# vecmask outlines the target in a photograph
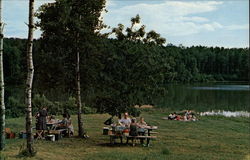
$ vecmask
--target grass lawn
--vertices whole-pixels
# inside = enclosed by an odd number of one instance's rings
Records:
[[[169,114],[164,110],[143,111],[141,116],[145,117],[145,121],[151,125],[157,125],[158,129],[157,140],[151,142],[151,147],[143,147],[138,144],[138,145],[134,147],[125,145],[116,145],[112,146],[108,145],[110,137],[102,135],[103,122],[110,116],[106,114],[98,114],[84,115],[84,124],[90,138],[88,139],[80,139],[75,137],[69,138],[65,138],[59,141],[53,142],[39,140],[35,142],[35,147],[38,152],[35,157],[25,159],[50,160],[68,160],[72,159],[81,160],[136,160],[177,160],[181,159],[190,160],[250,160],[250,122],[249,118],[202,117],[196,122],[167,121],[160,118]],[[6,140],[6,149],[1,153],[1,159],[23,159],[17,156],[21,146],[25,146],[25,140],[21,139],[12,139],[10,140]],[[6,126],[17,132],[24,129],[24,118],[6,119]],[[75,132],[77,128],[77,117],[73,116]]]

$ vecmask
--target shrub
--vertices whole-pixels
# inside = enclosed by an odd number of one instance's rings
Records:
[[[85,106],[83,108],[83,113],[86,114],[90,114],[97,113],[97,112],[96,108]]]
[[[44,95],[36,94],[33,99],[32,102],[32,108],[33,106],[32,110],[34,114],[35,113],[39,111],[40,108],[41,110],[41,107],[48,107],[48,111],[53,111],[54,107],[55,107],[54,103],[48,100]]]
[[[17,99],[11,96],[12,97],[8,97],[8,99],[6,103],[6,117],[10,117],[14,118],[22,116],[25,114],[25,104],[20,102],[21,101]]]
[[[73,114],[77,114],[77,112],[76,99],[73,97],[69,97],[69,99],[67,101],[62,103],[62,110],[63,108],[62,113],[68,112],[66,113]]]
[[[53,102],[47,99],[44,95],[36,94],[33,99],[32,102],[32,110],[33,114],[37,113],[41,108],[42,107],[48,107],[48,113],[51,115],[62,115],[63,113],[76,114],[78,113],[78,109],[76,103],[76,99],[73,97],[69,97],[67,101],[62,102],[58,102],[58,101]],[[13,97],[9,97],[6,103],[6,117],[13,118],[14,118],[26,115],[25,114],[25,104],[20,102],[21,101]],[[97,113],[96,108],[94,108],[87,106],[83,105],[82,110],[84,114],[88,114]]]

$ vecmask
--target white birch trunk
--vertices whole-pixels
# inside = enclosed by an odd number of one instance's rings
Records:
[[[77,62],[76,65],[76,81],[77,91],[76,96],[77,94],[76,98],[78,110],[78,133],[79,137],[83,137],[84,136],[84,132],[82,118],[82,111],[81,94],[80,77],[80,57],[79,48],[77,45],[76,59],[77,57],[76,62]],[[79,34],[77,34],[77,41],[76,39],[77,43],[76,43],[78,46],[79,38]],[[80,21],[81,20],[81,16],[79,16]]]
[[[3,33],[3,29],[2,14],[2,0],[0,0],[0,93],[1,91],[0,99],[0,103],[1,107],[0,114],[1,118],[0,119],[0,150],[3,150],[5,146],[5,111],[4,94],[4,78],[3,61],[3,40],[4,36]]]
[[[27,63],[28,71],[26,83],[26,94],[25,98],[26,108],[26,124],[27,142],[27,150],[31,155],[34,151],[33,148],[33,144],[32,125],[32,102],[31,104],[32,96],[32,87],[34,71],[33,60],[32,54],[33,44],[33,39],[34,21],[34,0],[29,0],[29,29],[27,47]]]

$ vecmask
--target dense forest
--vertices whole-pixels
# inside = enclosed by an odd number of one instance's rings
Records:
[[[249,81],[249,48],[227,48],[195,46],[190,47],[176,46],[173,45],[161,46],[153,44],[144,44],[141,42],[133,42],[126,40],[121,40],[102,38],[97,38],[85,50],[85,54],[81,58],[81,63],[80,67],[82,78],[81,86],[83,90],[82,95],[86,106],[98,106],[96,109],[100,112],[113,112],[115,107],[117,105],[127,103],[118,101],[114,102],[108,101],[120,96],[119,100],[130,102],[128,94],[138,98],[137,103],[144,102],[152,103],[152,97],[147,95],[154,93],[145,93],[145,87],[154,87],[151,85],[145,86],[145,83],[137,83],[140,82],[153,83],[157,82],[160,85],[173,82],[180,82],[185,83],[215,81]],[[46,47],[41,40],[35,40],[34,47],[34,64],[35,68],[34,87],[34,112],[41,102],[54,108],[54,113],[61,113],[63,108],[74,108],[74,100],[73,96],[75,87],[74,68],[74,56],[68,52],[64,51],[46,52]],[[19,88],[24,86],[26,69],[25,53],[26,39],[4,38],[4,68],[6,92],[6,112],[7,116],[19,116],[24,113],[22,92]],[[104,103],[113,107],[109,107],[108,111],[101,105]],[[149,98],[143,101],[139,97],[145,97],[145,94]],[[15,105],[16,111],[9,109]],[[85,112],[91,112],[89,108],[85,108]],[[122,89],[124,93],[118,92]],[[58,103],[64,100],[64,103]],[[126,93],[130,91],[134,93]],[[148,88],[147,91],[152,91]]]
[[[129,61],[130,56],[135,58],[139,53],[145,55],[157,55],[153,58],[158,58],[158,62],[163,62],[167,64],[168,68],[167,72],[163,72],[159,70],[158,74],[163,74],[166,83],[173,82],[192,82],[215,81],[249,81],[249,48],[234,48],[230,49],[221,47],[210,47],[196,46],[188,47],[168,45],[168,46],[145,45],[126,41],[120,41],[109,39],[101,39],[92,51],[91,56],[84,57],[84,60],[92,64],[87,67],[89,71],[92,70],[100,75],[102,74],[96,65],[118,65],[114,62],[123,56],[125,58],[127,65],[132,66],[134,64],[133,60]],[[70,72],[66,72],[69,68],[63,58],[66,58],[61,55],[53,55],[44,53],[41,49],[41,45],[39,40],[35,40],[34,55],[37,76],[35,83],[47,88],[63,86],[67,87],[72,82],[67,82]],[[24,54],[26,45],[26,39],[10,38],[4,38],[4,66],[5,82],[7,86],[14,86],[23,84],[25,77],[25,67],[26,63]],[[101,62],[101,59],[105,59],[106,55],[113,57],[109,64],[105,64],[105,62]],[[83,65],[82,67],[82,71],[87,72]],[[147,64],[150,65],[161,65],[159,64]],[[118,56],[116,60],[113,56]],[[115,70],[116,66],[112,66]],[[96,58],[100,61],[95,61]],[[86,75],[86,72],[81,74]]]

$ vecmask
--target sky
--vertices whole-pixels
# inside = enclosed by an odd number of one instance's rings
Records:
[[[130,19],[138,14],[141,16],[141,24],[146,25],[146,31],[154,30],[167,40],[167,43],[171,43],[175,45],[194,46],[200,45],[205,46],[215,46],[231,48],[249,47],[249,0],[202,0],[198,1],[188,0],[107,0],[106,8],[108,12],[103,14],[104,23],[111,27],[116,27],[120,22],[126,26],[130,26]],[[4,33],[5,37],[13,37],[26,38],[28,34],[28,28],[26,24],[28,21],[28,0],[3,0],[3,20],[5,24]],[[53,0],[36,0],[35,3],[36,9],[42,4],[55,1]],[[35,34],[36,39],[40,37],[41,31],[37,30]]]

